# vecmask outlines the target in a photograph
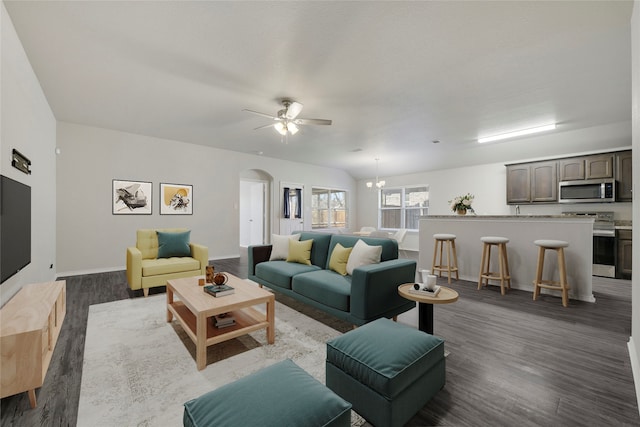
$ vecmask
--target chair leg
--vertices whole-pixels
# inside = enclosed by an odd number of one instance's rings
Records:
[[[457,254],[455,240],[452,240],[451,242],[453,253],[453,264],[455,269],[456,279],[457,280],[459,280],[458,266],[457,259]]]
[[[511,289],[511,282],[509,266],[508,259],[506,243],[503,246],[503,252],[505,269],[506,279],[508,289]]]
[[[566,273],[566,269],[564,252],[564,248],[558,248],[558,259],[560,279],[560,285],[562,289],[562,305],[567,308],[568,305],[568,287]]]
[[[544,262],[545,248],[539,246],[538,257],[536,277],[534,282],[534,286],[533,299],[535,301],[539,295],[540,289],[539,285],[542,280],[542,275]]]
[[[484,281],[482,275],[484,274],[485,268],[486,256],[487,246],[484,242],[483,244],[482,257],[479,275],[478,284],[478,290],[481,290]]]
[[[433,257],[431,274],[436,274],[436,269],[435,271],[437,255],[438,247],[438,240],[435,240],[434,242],[434,246]]]
[[[498,244],[499,267],[500,279],[501,295],[505,296],[505,273],[504,269],[503,244]]]
[[[452,272],[451,267],[452,269],[451,260],[451,242],[449,239],[447,242],[447,262],[448,282],[449,286],[451,283],[451,278]]]

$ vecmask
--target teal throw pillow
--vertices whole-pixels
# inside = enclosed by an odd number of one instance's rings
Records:
[[[190,231],[180,232],[165,232],[157,231],[158,243],[159,244],[158,251],[158,258],[179,257],[190,256],[191,254],[189,243],[190,241]]]

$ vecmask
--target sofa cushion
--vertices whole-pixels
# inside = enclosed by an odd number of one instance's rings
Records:
[[[157,231],[158,241],[158,258],[179,257],[191,256],[191,252],[189,244],[190,238],[190,231],[178,232],[171,232]]]
[[[344,247],[352,247],[360,240],[371,246],[382,246],[382,251],[380,259],[381,262],[399,258],[398,257],[398,245],[395,240],[386,238],[376,238],[334,234],[332,235],[329,247],[327,261],[330,260],[330,257],[336,245],[339,243]],[[329,269],[328,262],[325,268]]]
[[[342,275],[347,275],[346,267],[352,248],[345,248],[338,243],[334,248],[331,255],[329,262],[329,269],[338,273]]]
[[[311,265],[310,257],[313,243],[313,239],[302,241],[295,241],[291,239],[289,241],[289,253],[287,258],[287,262],[291,262],[303,264],[307,265]]]
[[[201,268],[199,260],[189,257],[172,257],[170,258],[146,259],[141,260],[142,270],[142,276],[144,277],[175,273],[197,270]]]
[[[312,265],[307,265],[295,263],[289,263],[285,261],[268,261],[257,264],[255,268],[255,275],[260,278],[270,283],[286,289],[291,289],[291,280],[294,275],[314,271],[319,269],[319,267]]]
[[[141,251],[142,259],[153,259],[157,258],[158,250],[158,240],[157,231],[168,232],[183,232],[188,230],[184,228],[168,228],[166,229],[138,229],[136,233],[136,247]]]
[[[321,268],[327,268],[328,256],[328,250],[330,242],[331,242],[332,234],[328,233],[314,232],[300,232],[300,241],[312,239],[314,240],[311,252],[311,263]]]
[[[328,270],[320,270],[293,276],[292,287],[293,291],[297,293],[327,306],[346,312],[350,312],[351,277],[342,275]]]
[[[269,259],[270,261],[279,260],[286,260],[288,256],[289,252],[289,241],[294,240],[296,241],[300,239],[300,234],[286,235],[280,235],[272,234],[272,251]]]
[[[380,261],[382,250],[382,246],[372,246],[368,245],[360,239],[354,246],[348,260],[346,268],[347,274],[352,275],[354,269],[364,265],[375,264],[379,263]]]
[[[338,396],[288,358],[209,392],[185,403],[183,422],[184,427],[227,426],[252,426],[271,427],[294,426],[349,426],[351,417],[351,404]]]
[[[380,318],[327,342],[327,361],[339,368],[344,372],[380,394],[391,400],[435,365],[444,360],[444,340],[403,324],[397,323],[385,318]]]

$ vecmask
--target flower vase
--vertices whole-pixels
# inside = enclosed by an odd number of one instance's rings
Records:
[[[456,211],[458,215],[466,215],[467,211],[467,209],[462,208],[458,208],[460,209],[456,209],[458,210]]]

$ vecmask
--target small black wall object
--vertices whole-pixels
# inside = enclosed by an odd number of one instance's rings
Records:
[[[31,174],[30,165],[31,165],[31,161],[15,149],[13,149],[12,154],[12,166],[23,172],[27,174]]]

